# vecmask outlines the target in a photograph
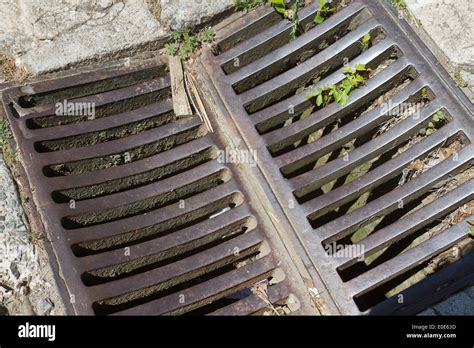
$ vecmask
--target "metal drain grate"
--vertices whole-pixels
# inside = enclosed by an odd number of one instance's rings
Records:
[[[429,52],[386,1],[335,2],[338,11],[317,27],[312,23],[319,4],[316,0],[299,12],[303,33],[291,41],[289,21],[278,19],[271,8],[258,9],[217,32],[218,44],[202,56],[201,63],[207,72],[200,77],[217,87],[209,91],[215,100],[223,103],[218,111],[231,116],[249,148],[259,150],[259,166],[294,228],[326,288],[333,306],[343,314],[415,313],[464,286],[474,279],[474,258],[468,220],[474,212],[473,191],[473,140],[472,105],[467,105]],[[367,82],[352,93],[346,105],[330,104],[325,107],[316,107],[305,96],[313,87],[336,84],[346,78],[341,69],[345,64],[351,67],[363,63],[372,70]],[[368,47],[361,43],[367,33],[372,40]]]
[[[194,116],[177,118],[173,112],[169,77],[165,62],[155,59],[137,65],[107,68],[92,72],[34,83],[9,89],[3,93],[3,103],[15,137],[39,213],[61,271],[60,284],[71,314],[230,314],[256,314],[268,311],[283,314],[297,310],[299,305],[282,276],[281,263],[271,255],[272,245],[267,240],[261,224],[248,204],[237,177],[231,166],[217,162],[217,152],[221,145],[215,137],[209,134],[200,119]]]

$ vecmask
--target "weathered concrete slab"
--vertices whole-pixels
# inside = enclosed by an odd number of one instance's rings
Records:
[[[192,1],[186,0],[161,0],[161,20],[162,24],[170,26],[173,29],[182,29],[185,27],[192,27],[208,21],[215,17],[217,15],[232,8],[235,2],[234,0],[196,0]]]
[[[424,29],[442,50],[447,57],[455,64],[460,65],[474,65],[474,44],[473,40],[474,34],[474,2],[467,0],[405,0],[410,11],[422,25]]]
[[[409,12],[417,21],[411,23],[415,30],[437,57],[440,62],[451,75],[458,85],[474,104],[474,43],[472,39],[474,36],[474,2],[467,0],[406,0]]]
[[[5,21],[0,21],[0,46],[16,57],[19,64],[26,67],[32,74],[37,74],[61,69],[77,63],[90,61],[109,56],[118,56],[125,51],[127,55],[133,55],[135,50],[160,47],[167,36],[166,31],[148,9],[143,0],[107,0],[89,1],[71,0],[49,1],[25,0],[8,0],[0,5],[0,15]]]

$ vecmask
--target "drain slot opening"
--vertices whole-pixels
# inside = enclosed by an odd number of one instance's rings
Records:
[[[53,200],[57,203],[69,203],[72,199],[76,201],[100,197],[141,187],[185,172],[210,161],[217,158],[217,149],[214,145],[204,150],[191,155],[155,169],[135,175],[112,180],[98,184],[84,187],[79,187],[65,190],[53,191],[52,196]]]
[[[474,240],[470,237],[465,237],[450,247],[449,246],[440,251],[436,256],[430,258],[421,264],[413,267],[394,278],[369,291],[355,296],[354,300],[360,310],[364,311],[369,309],[381,302],[400,293],[409,288],[415,286],[422,281],[447,266],[454,263],[462,258],[466,257],[474,252]],[[406,245],[415,243],[419,241],[408,238],[399,242],[391,247],[396,248],[410,250],[413,246],[407,248]],[[428,234],[432,233],[430,229],[419,231],[413,236],[421,239]],[[474,201],[470,201],[467,205],[471,206],[470,210],[473,214],[472,206],[474,205]],[[438,226],[440,226],[435,223],[430,226],[432,230]],[[424,246],[423,242],[418,245]],[[468,231],[466,231],[466,236],[468,235]]]
[[[275,301],[269,298],[268,292],[273,291],[272,287],[277,285],[269,285],[274,278],[270,276],[270,278],[262,280],[253,284],[226,297],[209,304],[183,314],[189,316],[201,316],[208,315],[225,307],[246,299],[253,295],[257,297],[267,304],[265,307],[254,313],[250,313],[253,315],[284,315],[292,312],[288,308],[289,296]],[[259,288],[264,284],[267,287],[266,291]]]
[[[247,232],[250,218],[246,219],[225,227],[211,234],[187,244],[182,244],[177,247],[167,250],[163,252],[136,259],[132,261],[111,266],[86,272],[82,275],[82,279],[85,285],[91,286],[115,280],[142,273],[174,263],[212,248],[229,240]]]
[[[186,185],[144,200],[139,201],[123,206],[111,208],[100,212],[96,212],[66,217],[61,220],[62,226],[67,229],[75,229],[92,226],[123,219],[142,214],[173,204],[218,186],[230,180],[231,175],[229,170],[225,169],[206,177],[198,180]]]
[[[92,305],[97,315],[103,315],[110,314],[140,305],[176,293],[225,274],[237,269],[237,263],[247,259],[255,258],[259,253],[259,244],[246,250],[242,250],[242,253],[237,256],[231,254],[227,257],[222,259],[203,269],[198,269],[191,273],[176,277],[169,281],[136,291],[117,297],[97,302]],[[232,293],[237,292],[241,288],[232,291]],[[241,287],[245,287],[244,283]]]
[[[414,72],[409,67],[399,75],[379,87],[372,93],[367,93],[364,97],[356,99],[348,106],[326,116],[321,117],[317,112],[313,112],[314,107],[311,107],[300,115],[286,122],[283,129],[290,129],[299,125],[291,126],[297,122],[307,119],[306,124],[313,119],[309,126],[300,131],[292,134],[286,138],[274,143],[270,144],[268,148],[274,157],[282,155],[304,146],[315,142],[334,132],[342,131],[344,126],[360,118],[381,104],[391,96],[406,87],[413,79]],[[325,155],[324,151],[318,151],[318,153],[310,154],[303,159],[292,163],[281,168],[282,172],[286,178],[291,178],[300,174],[306,170],[303,167],[311,167],[312,163],[307,163],[311,160],[315,162],[316,156]],[[421,103],[421,90],[414,96],[410,96],[404,105],[408,103]],[[390,116],[382,115],[378,122],[381,122]],[[332,148],[337,145],[331,144]]]
[[[163,114],[162,114],[121,126],[108,129],[79,135],[70,137],[52,140],[36,142],[35,145],[35,150],[41,153],[46,152],[59,151],[88,146],[107,142],[132,136],[157,127],[168,124],[176,120],[176,117],[173,112],[168,112]]]
[[[182,229],[193,226],[208,219],[217,212],[227,207],[233,208],[242,204],[243,199],[240,193],[235,193],[223,198],[215,201],[202,207],[161,222],[157,224],[125,233],[111,237],[95,240],[81,242],[73,245],[72,250],[76,256],[86,256],[96,254],[129,246],[145,242],[156,238],[165,236]]]
[[[357,158],[358,154],[361,154],[360,160],[335,172],[326,175],[314,181],[295,190],[294,193],[299,203],[303,203],[330,191],[340,186],[355,180],[370,171],[389,161],[408,149],[416,143],[426,137],[426,129],[431,122],[433,113],[422,122],[415,125],[401,136],[396,138],[392,137],[389,143],[382,141],[382,135],[401,122],[411,117],[414,119],[427,107],[428,99],[423,99],[420,95],[420,99],[409,107],[400,112],[393,110],[389,113],[391,116],[377,128],[372,129],[367,133],[361,135],[349,141],[331,152],[329,151],[307,166],[299,170],[303,174],[295,179],[299,182],[306,182],[305,178],[301,181],[298,179],[308,177],[318,170],[325,170],[324,166],[329,164],[336,166],[337,162],[342,167],[345,162],[349,163],[351,158]],[[361,149],[370,145],[374,141],[383,144],[388,143],[384,147],[374,151],[371,158],[364,157]],[[430,131],[434,132],[450,121],[447,115],[444,120],[436,123]],[[389,152],[383,153],[384,149]],[[403,126],[399,126],[399,130]],[[383,128],[383,132],[379,131]]]
[[[43,168],[43,174],[48,177],[76,175],[84,173],[91,172],[135,162],[142,159],[147,158],[170,149],[176,146],[186,143],[204,136],[207,132],[206,127],[201,124],[188,130],[179,132],[155,142],[150,143],[119,153],[107,156],[65,163],[50,165]]]
[[[271,27],[260,27],[258,31],[253,31],[253,33],[257,34],[261,35],[262,41],[244,51],[223,64],[222,65],[222,69],[226,75],[232,74],[241,68],[259,59],[290,42],[291,38],[290,32],[291,28],[288,21],[277,14],[280,18],[279,23],[275,23],[282,28],[280,32],[275,32],[279,28]],[[314,2],[299,12],[300,26],[303,30],[303,34],[309,31],[315,26],[314,19],[317,12],[318,5]],[[333,2],[338,12],[342,7],[343,1],[338,0]],[[249,36],[252,32],[248,31],[244,36]],[[237,59],[239,64],[235,64]]]
[[[347,18],[337,26],[330,29],[322,35],[314,39],[292,51],[287,55],[281,59],[275,60],[264,67],[259,69],[241,80],[233,84],[234,91],[238,94],[242,93],[254,87],[259,85],[307,60],[342,38],[369,19],[371,16],[370,12],[365,8]],[[371,31],[373,43],[375,43],[382,38],[379,31]],[[307,32],[298,38],[295,42],[306,40],[305,38],[314,34],[311,32]]]
[[[403,185],[409,181],[407,177],[408,169],[403,167],[399,168],[393,168],[387,176],[381,178],[374,184],[367,186],[356,191],[352,191],[337,201],[309,215],[308,218],[315,229],[337,218],[361,208],[370,202]],[[336,184],[341,185],[348,185],[352,182],[356,183],[358,178],[361,178],[377,168],[380,168],[384,163],[388,163],[391,159],[395,158],[403,151],[412,146],[409,140],[400,146],[398,146],[376,158],[354,169],[353,174],[346,175],[339,179],[340,184],[336,180],[329,184],[325,195],[332,191],[343,187],[334,187]],[[422,161],[431,157],[432,150],[429,155],[420,154],[419,159],[408,166],[409,167],[419,160]],[[459,150],[465,146],[461,144]],[[438,152],[438,149],[433,150]]]
[[[117,100],[112,100],[105,105],[95,106],[96,99],[73,100],[67,101],[73,105],[77,105],[78,110],[74,110],[71,115],[52,115],[33,118],[26,120],[26,124],[29,129],[37,129],[55,127],[80,123],[89,121],[92,119],[98,119],[113,116],[119,114],[136,110],[153,103],[171,98],[171,91],[169,83],[164,84],[161,80],[155,82],[157,90]],[[153,89],[153,85],[150,81],[150,85],[146,87]],[[88,114],[93,106],[93,109],[90,115]]]
[[[275,104],[283,99],[293,95],[299,90],[330,75],[343,67],[346,62],[354,59],[364,52],[364,48],[361,41],[365,34],[360,34],[362,35],[341,51],[337,53],[330,59],[325,61],[320,64],[305,71],[295,77],[294,75],[284,83],[273,88],[270,91],[258,96],[250,101],[244,104],[245,109],[249,115]],[[380,26],[370,31],[370,36],[376,41],[382,41],[385,36],[384,30]],[[318,59],[320,56],[315,56],[298,66],[299,68],[305,65],[309,65],[314,60]],[[283,74],[291,75],[292,70],[289,70]],[[271,80],[267,80],[267,84],[274,82]],[[279,79],[285,75],[281,75],[275,78]],[[259,87],[265,86],[261,84]],[[250,93],[252,89],[247,92]]]
[[[407,236],[399,240],[394,241],[383,247],[373,250],[369,253],[365,253],[363,261],[356,262],[352,260],[337,269],[339,274],[344,282],[349,281],[370,270],[398,255],[418,245],[423,241],[428,239],[440,233],[468,216],[474,214],[474,201],[466,202],[457,202],[445,213],[435,220],[418,229],[413,231]],[[410,214],[427,205],[433,197],[433,191],[411,202],[407,206],[400,210],[387,215],[371,224],[363,227],[363,228],[372,230],[369,235],[374,235],[384,228],[395,222],[399,219],[408,218]],[[364,245],[364,239],[362,236],[368,233],[362,229],[349,238],[342,242],[345,246],[356,245]],[[361,238],[363,239],[356,242],[353,241]],[[461,183],[455,187],[461,186]],[[461,175],[467,174],[462,172]]]
[[[63,89],[30,95],[23,96],[19,98],[19,105],[23,108],[27,108],[54,103],[59,100],[84,97],[122,88],[124,88],[152,79],[160,77],[165,73],[167,69],[166,65],[160,65],[151,67],[114,77],[85,84],[82,84]]]
[[[277,113],[262,121],[258,121],[256,124],[257,131],[262,135],[283,127],[288,120],[296,117],[296,121],[300,117],[302,113],[313,107],[312,101],[307,100],[306,96],[311,90],[308,86],[313,86],[313,79],[305,85],[300,86],[295,92],[297,96],[302,93],[304,97],[301,101],[301,98],[295,102],[292,102],[292,98],[288,98],[279,102],[286,102],[287,106],[284,111]],[[390,46],[376,57],[366,64],[366,67],[371,70],[369,78],[373,78],[379,73],[392,64],[402,56],[402,53],[397,46]],[[416,72],[414,68],[410,70],[415,74],[414,79],[416,76]],[[322,85],[322,81],[318,81],[316,85]],[[335,71],[343,67],[342,63]],[[336,83],[340,82],[342,79],[338,81],[333,81]],[[330,74],[327,79],[331,78]],[[312,111],[316,111],[315,107]],[[266,110],[265,108],[262,112]]]

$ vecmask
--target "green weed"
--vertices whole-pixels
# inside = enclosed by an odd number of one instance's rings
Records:
[[[336,12],[336,8],[331,6],[328,2],[327,0],[320,0],[319,5],[319,7],[316,15],[314,19],[315,24],[320,24],[324,22],[330,15]]]
[[[8,124],[6,120],[2,118],[0,118],[0,150],[5,148],[8,143],[9,139],[12,137],[10,129]]]
[[[182,31],[173,31],[172,36],[173,42],[169,43],[165,45],[168,55],[175,56],[179,56],[183,60],[187,60],[191,54],[201,47],[203,43],[212,43],[214,39],[215,35],[213,31],[209,28],[205,28],[200,31],[197,35],[194,35],[188,27]]]
[[[446,115],[441,111],[438,111],[433,115],[432,120],[428,124],[426,128],[426,135],[430,135],[436,131],[436,129],[438,129],[440,125],[444,124],[447,119]]]
[[[295,1],[290,7],[287,6],[284,0],[269,0],[276,12],[277,12],[285,18],[289,20],[291,24],[291,28],[290,35],[292,39],[296,38],[298,34],[302,32],[300,25],[298,14],[299,10],[304,6],[304,1],[300,0]]]
[[[266,3],[266,0],[236,0],[235,3],[235,7],[236,11],[243,11],[248,12],[254,8],[258,6]]]
[[[403,11],[407,9],[407,6],[405,0],[391,0],[392,5],[398,10],[401,11]]]
[[[362,49],[365,50],[369,48],[371,43],[371,38],[370,33],[366,33],[361,40]]]
[[[469,87],[469,84],[462,78],[461,73],[461,69],[458,67],[457,67],[454,72],[454,76],[456,83],[458,87],[465,88]]]
[[[323,107],[334,101],[343,106],[346,105],[350,94],[358,87],[366,82],[368,75],[368,69],[362,64],[358,64],[353,68],[343,68],[342,70],[346,76],[342,81],[337,84],[330,86],[319,87],[313,92],[307,94],[307,98],[314,101],[317,107]]]

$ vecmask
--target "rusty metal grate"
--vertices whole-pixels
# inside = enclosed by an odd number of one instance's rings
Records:
[[[474,280],[474,259],[468,221],[474,210],[472,105],[457,93],[454,86],[432,55],[387,2],[359,0],[350,2],[335,2],[338,11],[317,27],[313,22],[319,2],[315,1],[300,11],[300,22],[304,30],[295,40],[290,39],[290,25],[269,7],[259,9],[231,23],[217,33],[218,43],[201,58],[201,79],[213,83],[208,92],[219,105],[217,112],[230,116],[249,148],[259,150],[259,167],[301,241],[302,245],[326,288],[321,291],[334,309],[344,314],[414,314]],[[315,107],[306,97],[308,91],[318,86],[333,85],[345,78],[340,68],[364,63],[372,71],[365,85],[352,92],[347,105],[330,104],[325,107]],[[362,39],[367,34],[371,35],[370,47],[362,45]],[[357,250],[364,260],[356,259]]]
[[[3,93],[3,103],[17,143],[35,202],[52,246],[52,259],[57,260],[61,273],[59,283],[71,314],[91,315],[128,314],[256,314],[268,311],[284,314],[298,309],[299,303],[282,275],[283,264],[274,256],[263,227],[246,198],[234,169],[216,160],[220,142],[214,135],[210,134],[197,116],[175,117],[171,100],[170,79],[165,63],[157,58],[140,64],[107,68],[57,79],[36,82],[9,89]],[[67,116],[71,107],[75,110]]]

